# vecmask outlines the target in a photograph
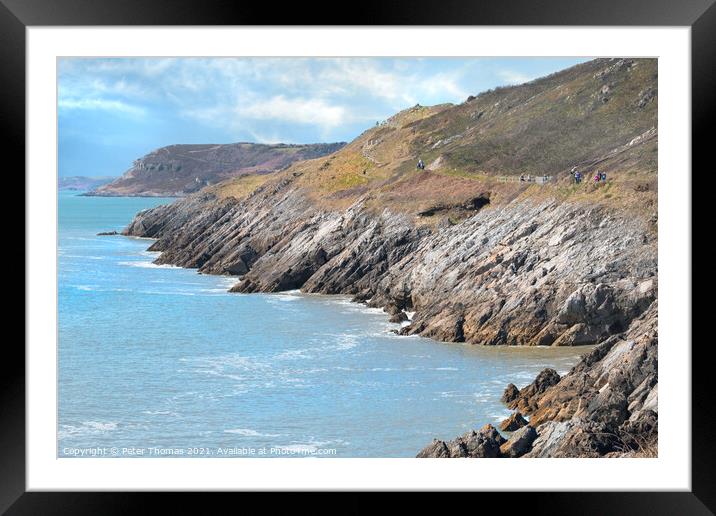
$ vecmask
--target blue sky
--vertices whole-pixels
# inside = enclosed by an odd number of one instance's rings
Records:
[[[500,85],[519,84],[585,61],[577,58],[194,58],[118,58],[106,59],[64,58],[58,62],[58,113],[59,175],[116,176],[128,169],[132,161],[158,147],[178,143],[226,143],[242,141],[269,143],[304,143],[350,141],[367,128],[401,110],[416,104],[461,103],[468,96]]]

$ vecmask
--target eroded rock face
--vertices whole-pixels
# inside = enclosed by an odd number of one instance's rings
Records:
[[[500,446],[500,451],[503,456],[509,458],[515,458],[523,455],[530,450],[532,444],[537,437],[537,432],[530,426],[524,426],[514,432],[507,441]]]
[[[124,234],[157,238],[151,249],[162,253],[156,262],[192,267],[206,273],[238,275],[233,292],[271,292],[294,289],[326,294],[347,293],[371,306],[383,307],[397,320],[403,312],[414,312],[409,324],[400,329],[401,334],[418,334],[446,341],[493,345],[560,345],[599,343],[563,379],[553,370],[544,370],[533,383],[521,390],[509,388],[502,399],[528,417],[538,436],[525,456],[600,456],[616,453],[637,453],[654,442],[649,415],[657,414],[656,243],[650,223],[599,207],[552,202],[515,201],[499,207],[485,207],[461,223],[437,228],[419,226],[407,213],[373,212],[361,201],[342,211],[327,211],[319,208],[294,187],[291,177],[262,186],[244,200],[214,198],[205,192],[174,203],[139,213]],[[489,444],[478,445],[478,435],[467,434],[458,439],[434,445],[429,456],[497,456]]]
[[[505,390],[501,398],[502,403],[508,405],[514,400],[518,398],[520,392],[518,388],[514,384],[510,383]]]
[[[557,384],[560,380],[560,376],[555,369],[547,368],[540,372],[533,382],[518,392],[507,404],[510,409],[517,409],[528,414],[534,411],[536,402],[539,396],[543,393],[550,387]]]
[[[554,202],[512,202],[500,207],[485,207],[461,223],[437,228],[418,225],[408,213],[376,212],[361,200],[341,212],[321,210],[298,190],[289,178],[262,186],[245,200],[215,199],[207,192],[138,214],[123,234],[159,239],[150,249],[163,252],[156,262],[197,268],[204,273],[238,275],[235,292],[272,292],[299,288],[309,293],[350,294],[374,307],[388,307],[395,316],[401,311],[416,312],[410,323],[400,330],[402,334],[418,334],[444,341],[494,345],[568,345],[593,344],[621,332],[657,297],[656,246],[649,223],[602,208]]]
[[[584,356],[574,368],[561,379],[553,369],[543,370],[532,383],[521,390],[510,384],[501,399],[510,407],[518,407],[531,417],[528,425],[516,430],[507,442],[501,444],[500,455],[504,457],[646,457],[657,456],[658,432],[658,375],[657,352],[658,345],[657,322],[658,306],[656,300],[641,317],[632,322],[626,332],[611,337]],[[506,430],[518,413],[503,422],[502,430]]]
[[[500,446],[506,441],[492,425],[487,424],[478,431],[470,431],[459,437],[451,441],[443,442],[445,441],[435,440],[429,445],[418,453],[417,458],[495,458],[500,456]]]
[[[500,426],[500,430],[505,431],[512,432],[517,430],[527,425],[527,422],[519,412],[515,412],[507,418],[501,422]]]

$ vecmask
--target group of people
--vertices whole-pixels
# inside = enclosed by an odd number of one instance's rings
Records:
[[[594,183],[606,182],[607,178],[606,172],[601,172],[597,170],[593,178]],[[584,175],[575,168],[572,169],[575,184],[581,184]],[[519,178],[520,182],[531,182],[536,181],[539,177],[534,177],[529,174],[525,175],[521,174]],[[417,169],[421,170],[425,170],[425,165],[422,159],[419,159],[416,166]],[[543,174],[541,183],[545,183],[549,180],[548,176],[544,175]]]
[[[606,182],[607,178],[606,172],[596,171],[593,179],[594,183]],[[581,184],[583,177],[580,171],[574,170],[574,178],[575,184]]]

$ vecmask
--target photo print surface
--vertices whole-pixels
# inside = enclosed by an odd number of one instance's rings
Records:
[[[58,63],[58,457],[253,457],[448,457],[658,457],[657,256],[658,60],[642,58],[59,58]]]

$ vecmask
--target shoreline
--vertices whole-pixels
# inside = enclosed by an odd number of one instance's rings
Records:
[[[387,323],[395,325],[397,330],[403,327],[401,323],[390,321],[390,314],[387,310],[388,306],[373,306],[369,304],[370,300],[360,300],[350,294],[338,293],[305,292],[300,289],[294,289],[272,292],[243,292],[231,291],[232,287],[241,282],[242,276],[202,272],[197,268],[186,267],[179,265],[172,265],[172,268],[196,271],[196,274],[221,278],[232,279],[232,284],[226,292],[231,295],[257,296],[291,296],[302,298],[326,299],[340,305],[342,301],[346,301],[352,306],[360,307],[370,313],[379,314],[385,317]],[[458,345],[469,348],[475,345],[484,349],[507,350],[524,350],[528,353],[532,350],[580,349],[584,351],[575,354],[582,356],[600,345],[599,342],[574,346],[557,347],[553,346],[497,346],[480,343],[445,341],[418,334],[408,335],[390,330],[389,332],[399,337],[416,337],[426,339],[433,342],[445,345]],[[116,236],[139,240],[147,240],[156,242],[157,238],[119,234]],[[172,264],[156,264],[155,261],[161,257],[162,251],[152,251],[148,247],[144,252],[158,255],[150,263],[158,266]],[[412,316],[408,316],[408,321],[412,320]],[[416,312],[411,312],[414,316]]]
[[[402,216],[384,212],[377,216],[362,212],[360,203],[344,212],[316,213],[297,193],[280,190],[261,192],[242,201],[214,199],[210,194],[191,197],[137,214],[123,234],[158,238],[150,249],[163,252],[156,260],[197,270],[198,272],[237,278],[230,291],[243,293],[277,293],[297,289],[305,293],[351,296],[351,301],[407,319],[406,312],[415,312],[410,324],[398,329],[401,335],[418,335],[443,343],[481,344],[481,347],[561,347],[554,343],[590,344],[574,367],[563,376],[547,369],[515,395],[523,400],[513,415],[529,417],[529,422],[520,433],[522,448],[501,452],[501,445],[508,445],[493,426],[470,432],[452,441],[435,441],[419,452],[420,457],[585,457],[644,452],[633,443],[654,442],[658,433],[655,399],[658,383],[656,373],[656,277],[647,260],[654,250],[651,238],[644,237],[646,255],[625,242],[648,229],[641,220],[630,218],[624,212],[600,211],[600,219],[610,220],[610,225],[592,223],[594,207],[587,211],[581,204],[520,202],[498,210],[482,210],[459,224],[431,232],[417,229]],[[609,266],[615,258],[596,260],[595,248],[606,254],[618,251],[625,274],[644,274],[634,280],[611,279]],[[544,284],[547,277],[554,290],[545,298],[524,299],[525,293],[539,292],[529,285]],[[627,379],[604,391],[607,376],[622,370]],[[396,258],[380,275],[371,275],[377,264],[395,252]],[[593,263],[606,264],[603,272],[610,283],[596,283]],[[601,371],[620,354],[631,358],[617,369]],[[456,290],[455,282],[447,282],[458,274],[473,280]],[[475,291],[481,283],[502,285],[504,298],[498,289]],[[470,243],[481,237],[486,246],[476,256]],[[264,204],[274,201],[271,195],[282,191],[284,207]],[[356,280],[351,271],[364,266],[364,279]],[[575,217],[589,231],[574,232]],[[548,265],[528,261],[529,252]],[[547,322],[534,317],[547,309]],[[227,270],[242,269],[242,274],[226,275]],[[386,228],[405,236],[397,237],[385,233]],[[457,238],[465,240],[456,251],[454,241]],[[269,238],[275,230],[281,240]],[[584,268],[572,259],[584,260]],[[640,325],[650,329],[639,334]]]

